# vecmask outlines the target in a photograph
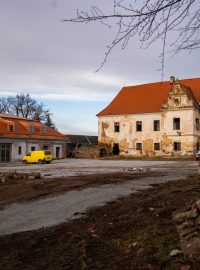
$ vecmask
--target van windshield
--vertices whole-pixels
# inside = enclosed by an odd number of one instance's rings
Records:
[[[45,155],[51,155],[51,151],[47,150],[44,151]]]

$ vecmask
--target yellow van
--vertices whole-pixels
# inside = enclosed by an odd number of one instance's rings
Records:
[[[48,164],[53,160],[51,151],[47,150],[41,150],[39,151],[33,151],[29,152],[26,156],[23,157],[23,163],[27,164],[28,163],[37,163],[41,164],[44,163],[48,163]]]

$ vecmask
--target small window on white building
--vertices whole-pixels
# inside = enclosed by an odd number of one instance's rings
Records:
[[[159,151],[160,149],[160,143],[154,143],[154,149],[155,151]]]
[[[180,118],[174,118],[173,121],[173,130],[180,130]]]
[[[159,131],[160,129],[160,120],[154,120],[153,125],[154,123],[154,131]]]
[[[120,123],[118,122],[114,122],[114,132],[120,132]]]
[[[136,150],[142,150],[142,143],[136,143]]]
[[[136,121],[136,131],[138,132],[142,131],[142,121]]]
[[[180,151],[181,149],[181,142],[174,142],[174,151]]]
[[[22,147],[20,145],[18,148],[18,155],[21,155],[22,153]]]
[[[35,146],[32,146],[31,149],[31,151],[35,151],[36,147],[35,149]]]

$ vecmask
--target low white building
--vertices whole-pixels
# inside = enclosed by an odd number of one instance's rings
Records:
[[[107,146],[112,150],[113,154],[119,154],[125,156],[193,156],[199,148],[200,140],[200,78],[192,79],[180,80],[170,77],[170,81],[153,83],[128,87],[124,87],[108,106],[98,114],[98,138],[99,144]]]
[[[47,150],[47,149],[52,151],[53,157],[55,159],[66,158],[66,140],[65,136],[56,130],[44,125],[38,121],[19,117],[12,115],[0,114],[0,162],[5,162],[21,160],[23,156],[27,154],[30,151],[38,150],[42,149]]]

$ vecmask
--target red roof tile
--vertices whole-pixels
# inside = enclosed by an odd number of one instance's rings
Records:
[[[159,82],[140,85],[124,87],[107,107],[96,115],[99,116],[114,115],[133,114],[148,113],[159,112],[162,106],[163,102],[167,100],[168,93],[170,89],[170,84],[169,80],[164,82]],[[195,98],[198,103],[200,102],[200,78],[191,79],[179,80],[179,82],[191,88],[193,94]]]
[[[0,114],[0,136],[8,137],[27,138],[48,139],[65,139],[65,135],[52,128],[45,126],[46,127],[46,132],[42,134],[41,130],[42,126],[44,126],[43,124],[36,120],[32,120],[25,118],[19,117],[12,115]],[[35,129],[34,132],[31,133],[29,129],[30,125],[34,125]],[[8,125],[13,124],[14,124],[14,129],[13,131],[9,131]]]

